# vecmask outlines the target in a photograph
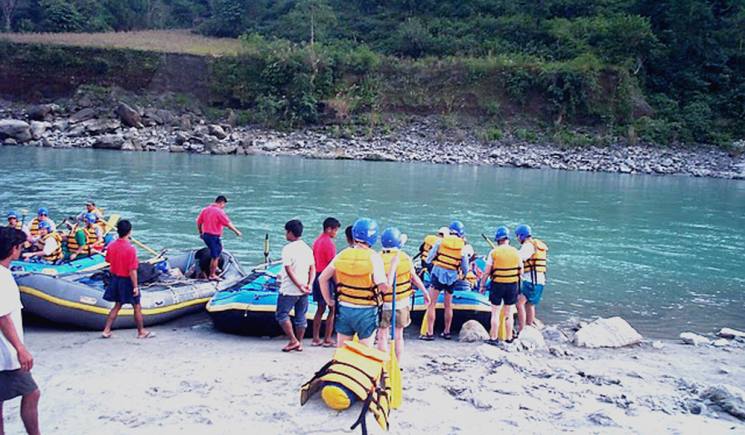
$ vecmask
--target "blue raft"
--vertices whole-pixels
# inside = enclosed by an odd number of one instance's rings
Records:
[[[105,257],[99,253],[89,257],[83,257],[70,261],[66,261],[60,264],[53,265],[39,262],[15,261],[11,262],[11,271],[16,272],[43,273],[48,275],[61,276],[77,273],[87,272],[105,267]]]

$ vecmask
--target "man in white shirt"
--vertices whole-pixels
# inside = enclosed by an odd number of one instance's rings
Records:
[[[303,225],[301,221],[295,219],[289,221],[285,224],[286,238],[289,243],[283,247],[281,256],[283,266],[279,275],[280,281],[279,295],[277,300],[276,319],[289,339],[288,344],[281,350],[285,352],[296,351],[302,351],[302,342],[307,326],[306,315],[308,308],[308,296],[312,291],[312,284],[315,278],[315,262],[312,249],[302,240]],[[294,322],[290,318],[290,312],[294,309]],[[293,332],[293,322],[295,328]]]
[[[33,366],[33,358],[24,345],[21,312],[22,307],[19,290],[9,269],[10,263],[20,257],[23,244],[26,240],[25,232],[12,228],[2,227],[0,231],[0,434],[5,433],[4,429],[2,408],[5,401],[21,396],[21,418],[28,434],[33,435],[39,434],[38,415],[38,403],[40,396],[40,392],[30,373]]]

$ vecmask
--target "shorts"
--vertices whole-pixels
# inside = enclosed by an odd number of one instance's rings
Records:
[[[453,294],[457,280],[450,284],[445,284],[440,282],[438,278],[432,273],[430,276],[432,286],[435,290],[440,291],[445,291],[450,294]]]
[[[337,333],[347,336],[352,336],[356,333],[361,341],[373,335],[378,326],[378,307],[366,307],[354,308],[347,306],[339,305],[336,312],[335,327]]]
[[[403,308],[396,308],[396,328],[406,328],[411,324],[410,307]],[[383,309],[382,313],[379,328],[389,328],[391,324],[392,313],[392,309]]]
[[[544,285],[540,284],[534,284],[529,281],[522,281],[521,293],[526,297],[528,303],[532,305],[537,306],[541,301],[544,288]]]
[[[294,309],[294,318],[293,323],[296,328],[303,328],[307,327],[307,321],[306,316],[308,308],[308,295],[287,295],[279,294],[278,296],[275,317],[278,322],[282,323],[290,320],[290,311]]]
[[[209,249],[210,253],[210,258],[214,259],[220,257],[223,250],[221,241],[221,237],[213,234],[203,233],[202,238],[206,245]]]
[[[313,288],[312,293],[313,301],[320,304],[321,303],[325,304],[325,300],[323,298],[320,287],[319,279],[320,273],[317,273],[313,283]],[[329,280],[329,290],[333,298],[333,294],[334,295],[336,287],[334,280]]]
[[[30,372],[24,371],[18,369],[16,370],[0,371],[0,403],[20,396],[24,396],[37,390],[38,388]]]
[[[489,293],[489,299],[492,305],[499,306],[503,301],[505,305],[514,305],[516,304],[519,291],[519,282],[513,283],[492,283]]]
[[[115,303],[137,305],[141,303],[141,293],[134,297],[133,292],[133,287],[131,277],[123,277],[112,275],[111,280],[104,293],[104,300]]]

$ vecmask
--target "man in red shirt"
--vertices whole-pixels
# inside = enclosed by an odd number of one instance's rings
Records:
[[[135,247],[130,243],[129,238],[131,234],[132,226],[128,220],[120,220],[117,224],[117,230],[119,238],[108,247],[106,261],[110,266],[111,280],[105,291],[103,298],[108,301],[114,302],[114,306],[109,312],[102,335],[105,339],[112,336],[111,328],[118,315],[123,304],[133,304],[135,321],[138,331],[137,338],[151,338],[155,335],[145,329],[141,306],[137,272],[139,264]]]
[[[323,232],[317,237],[312,246],[316,270],[317,274],[313,286],[313,298],[318,307],[313,320],[313,335],[312,346],[318,346],[322,344],[325,347],[335,347],[332,337],[334,330],[334,319],[335,311],[333,307],[329,307],[329,312],[326,322],[325,338],[322,343],[320,336],[320,331],[324,313],[326,309],[326,304],[321,293],[318,277],[333,259],[336,255],[336,247],[333,241],[340,227],[340,222],[336,219],[332,217],[327,217],[323,223]]]
[[[208,279],[216,281],[220,279],[217,274],[219,259],[223,250],[221,238],[223,233],[223,228],[227,227],[235,233],[239,238],[243,235],[231,222],[224,210],[227,203],[227,198],[221,195],[216,198],[214,203],[204,208],[200,213],[196,221],[199,234],[210,251],[210,271]]]

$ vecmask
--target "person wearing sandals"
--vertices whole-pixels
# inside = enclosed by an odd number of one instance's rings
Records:
[[[228,228],[235,233],[239,238],[243,235],[232,223],[224,210],[228,201],[225,196],[219,194],[214,203],[204,208],[200,213],[196,221],[199,234],[207,247],[209,248],[211,260],[210,266],[209,279],[215,281],[219,281],[220,279],[217,273],[219,260],[223,249],[221,240],[224,227]]]
[[[450,234],[437,241],[430,251],[425,262],[432,265],[430,277],[431,281],[431,292],[430,297],[431,301],[427,308],[428,330],[426,335],[420,336],[421,340],[430,341],[434,339],[434,325],[436,317],[436,306],[440,292],[444,291],[444,329],[440,336],[445,339],[450,340],[453,314],[452,303],[452,297],[460,276],[465,276],[468,271],[468,254],[465,248],[465,243],[464,239],[465,233],[464,225],[459,221],[453,221],[448,228]]]
[[[326,305],[321,293],[318,278],[320,274],[333,259],[336,255],[336,247],[333,240],[336,236],[341,225],[339,221],[332,217],[327,217],[323,223],[323,231],[315,240],[312,246],[313,254],[315,261],[316,278],[313,283],[313,299],[317,304],[317,309],[313,321],[313,332],[312,346],[336,347],[333,338],[334,310],[330,308],[325,323],[325,336],[323,342],[320,337],[321,328],[323,321],[323,315],[326,310]]]
[[[109,312],[102,335],[103,339],[112,337],[111,328],[118,315],[123,304],[131,304],[134,309],[134,317],[137,330],[137,338],[151,338],[155,335],[144,328],[144,321],[141,309],[141,297],[138,285],[138,278],[137,274],[138,262],[136,249],[129,241],[132,229],[131,223],[127,220],[120,220],[117,224],[117,231],[119,238],[108,247],[106,261],[110,266],[111,280],[104,293],[103,299],[114,303],[114,307]]]
[[[307,325],[306,315],[308,308],[308,300],[315,277],[315,262],[312,249],[301,239],[303,231],[303,223],[299,220],[294,219],[285,223],[286,239],[289,243],[283,247],[281,255],[282,261],[282,269],[279,275],[280,285],[275,318],[290,342],[281,350],[286,352],[303,350],[302,343]],[[290,318],[290,313],[294,308],[294,322]]]

